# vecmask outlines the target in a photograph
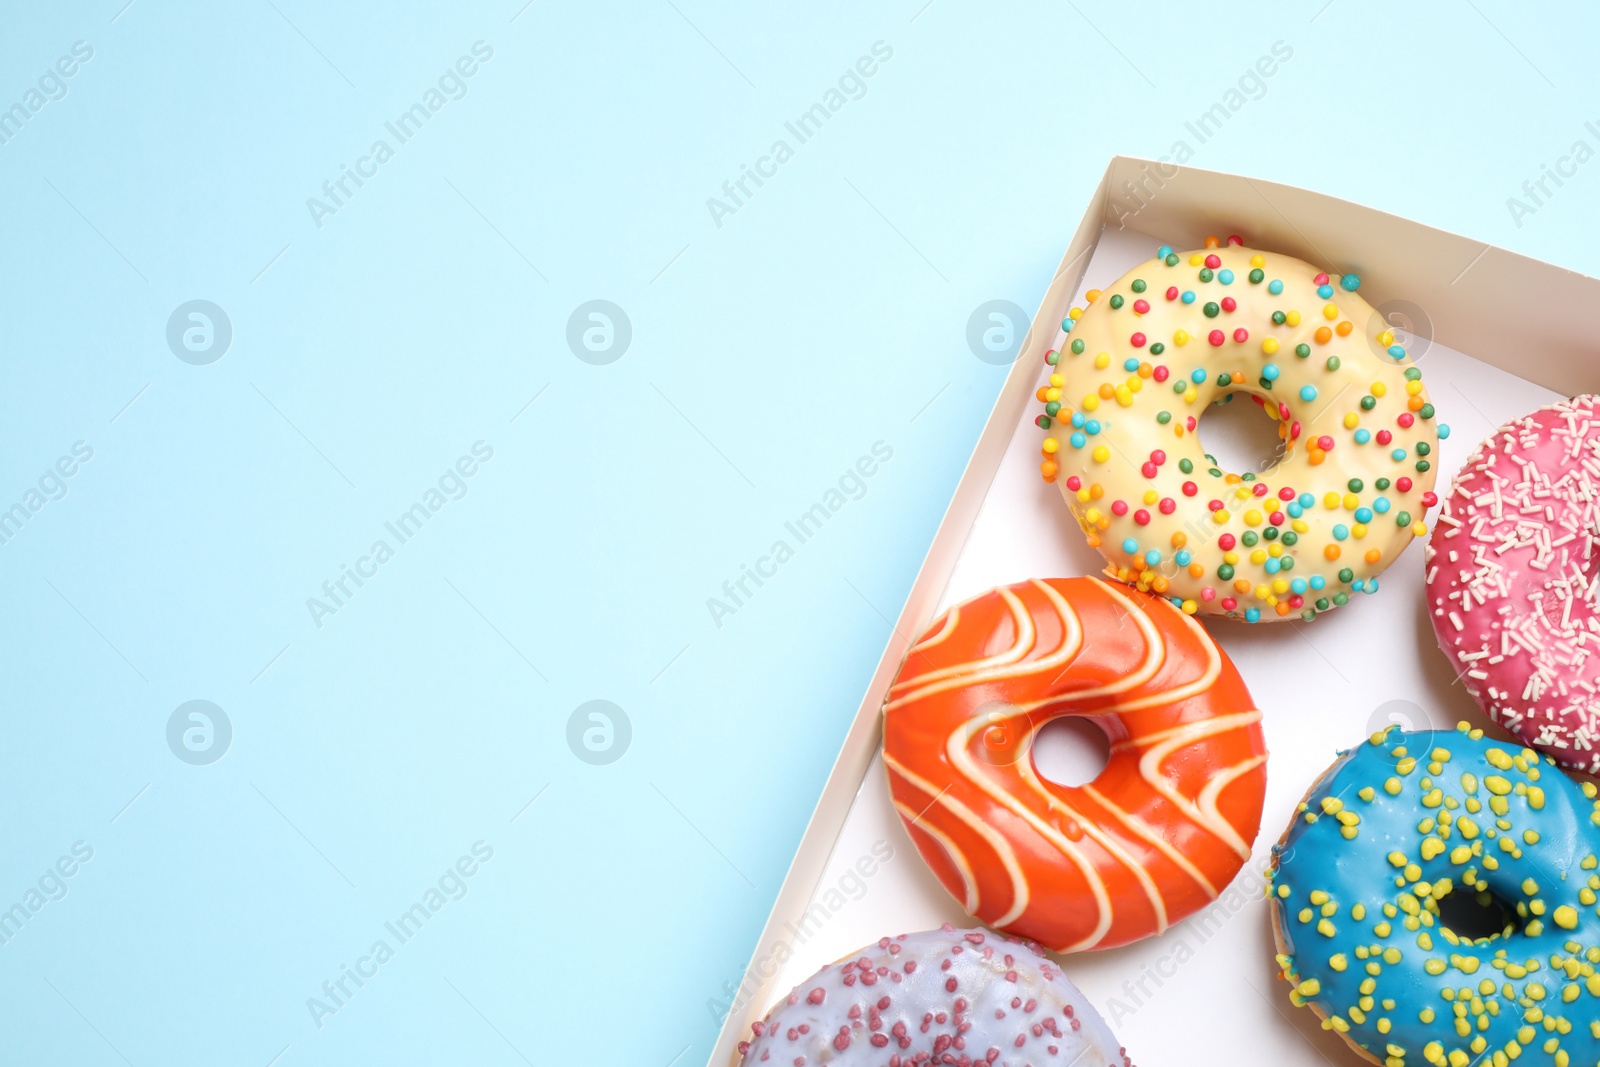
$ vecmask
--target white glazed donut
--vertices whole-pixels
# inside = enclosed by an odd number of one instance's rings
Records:
[[[802,982],[761,1021],[753,1024],[751,1040],[739,1043],[743,1066],[914,1067],[949,1064],[959,1067],[1070,1067],[1133,1067],[1098,1012],[1037,946],[985,930],[959,930],[947,924],[938,930],[882,939]]]
[[[1377,586],[1377,577],[1425,527],[1422,515],[1433,503],[1437,443],[1449,431],[1437,425],[1417,368],[1381,317],[1355,292],[1361,281],[1354,275],[1331,276],[1298,259],[1211,240],[1205,249],[1181,254],[1166,247],[1063,320],[1064,335],[1045,360],[1053,369],[1037,395],[1044,405],[1043,477],[1057,483],[1092,544],[1107,558],[1107,575],[1165,595],[1186,612],[1258,620],[1309,619]],[[1208,405],[1233,399],[1245,393],[1277,423],[1283,453],[1264,472],[1226,472],[1204,451],[1195,430]]]

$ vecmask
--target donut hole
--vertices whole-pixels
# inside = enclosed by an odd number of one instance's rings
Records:
[[[1261,475],[1275,467],[1284,456],[1284,445],[1278,434],[1279,423],[1252,399],[1249,392],[1235,391],[1225,394],[1207,410],[1196,427],[1202,447],[1222,470],[1241,474],[1249,472]]]
[[[1513,909],[1491,892],[1458,888],[1436,902],[1439,909],[1438,922],[1441,928],[1467,941],[1496,938],[1522,926]]]
[[[1110,756],[1110,741],[1103,729],[1088,717],[1070,715],[1053,719],[1042,726],[1033,741],[1032,756],[1035,768],[1041,777],[1056,784],[1069,787],[1082,786],[1098,778],[1108,765]]]

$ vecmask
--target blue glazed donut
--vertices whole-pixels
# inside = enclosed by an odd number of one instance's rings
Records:
[[[1600,1063],[1600,871],[1600,806],[1595,785],[1576,782],[1532,750],[1490,738],[1462,723],[1456,731],[1382,732],[1340,758],[1313,786],[1274,853],[1269,890],[1279,965],[1295,1004],[1308,1006],[1366,1058],[1395,1067],[1407,1064],[1586,1067]]]

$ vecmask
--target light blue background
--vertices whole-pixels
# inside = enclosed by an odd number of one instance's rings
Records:
[[[9,4],[0,38],[0,106],[10,106],[78,40],[95,54],[0,151],[1,508],[18,501],[77,440],[95,454],[0,552],[5,760],[0,785],[0,908],[18,900],[78,840],[95,855],[0,951],[0,1062],[97,1064],[612,1063],[703,1063],[717,1032],[705,1003],[741,972],[858,700],[1005,371],[975,358],[964,339],[969,314],[992,298],[1034,308],[1111,154],[1165,155],[1188,139],[1196,165],[1306,186],[1599,274],[1600,163],[1515,226],[1505,201],[1599,122],[1593,8],[1496,2],[1134,5],[926,3],[718,5],[696,0],[324,6],[297,0]],[[894,450],[865,490],[719,628],[705,605],[880,439]],[[494,458],[320,630],[305,606],[479,440]],[[494,857],[320,1029],[306,1005],[431,885],[480,839]],[[189,699],[214,700],[232,721],[232,746],[209,767],[182,763],[166,745],[167,717]],[[191,298],[225,308],[234,338],[220,362],[194,367],[167,348],[167,317]],[[619,762],[591,767],[568,749],[567,717],[592,698],[625,708],[634,738]],[[569,314],[597,297],[625,308],[634,339],[615,364],[580,362],[565,342]],[[494,55],[408,145],[384,129],[480,39]],[[1184,129],[1280,39],[1294,56],[1203,146]],[[784,130],[879,40],[894,53],[807,145]],[[383,136],[396,155],[319,229],[305,202]],[[782,137],[796,156],[718,227],[705,202]]]

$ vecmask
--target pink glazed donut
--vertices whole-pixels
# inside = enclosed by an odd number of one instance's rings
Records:
[[[967,1067],[1133,1067],[1101,1016],[1037,945],[981,929],[961,930],[946,923],[941,929],[879,940],[803,981],[761,1021],[752,1024],[752,1037],[739,1045],[743,1067],[918,1067],[948,1064]]]
[[[1596,567],[1600,560],[1600,397],[1579,395],[1501,426],[1484,441],[1458,474],[1445,500],[1426,552],[1427,596],[1437,638],[1484,712],[1523,741],[1568,767],[1600,773],[1600,613],[1596,604]]]

